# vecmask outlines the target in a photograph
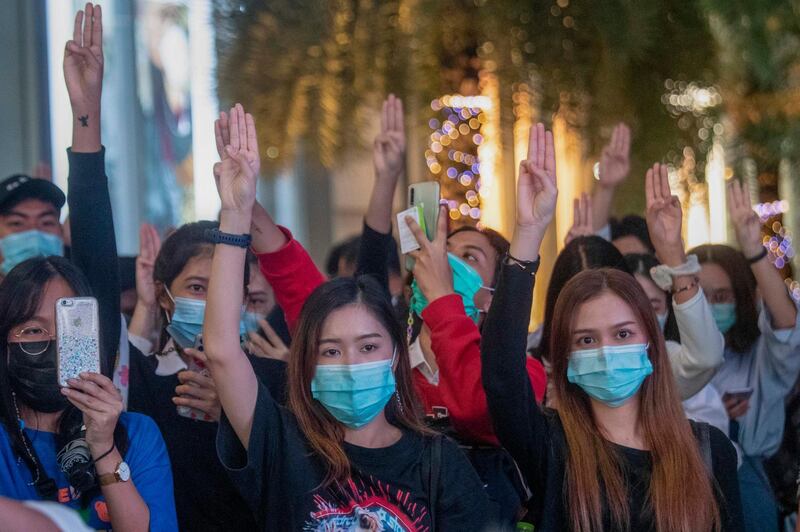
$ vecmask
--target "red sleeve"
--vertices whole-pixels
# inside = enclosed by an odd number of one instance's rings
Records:
[[[439,385],[426,390],[425,404],[447,407],[454,430],[466,438],[477,442],[499,445],[492,426],[481,378],[480,333],[478,327],[466,314],[460,296],[453,294],[438,299],[430,303],[422,313],[422,317],[431,332],[431,345],[439,370]],[[537,360],[528,358],[527,368],[537,401],[541,402],[545,391],[545,370]]]
[[[317,287],[325,282],[325,278],[316,267],[308,253],[299,242],[294,239],[290,231],[283,227],[279,227],[288,239],[287,243],[279,250],[269,253],[258,254],[259,267],[262,273],[274,291],[277,302],[284,312],[289,331],[293,331],[303,305],[308,297]]]

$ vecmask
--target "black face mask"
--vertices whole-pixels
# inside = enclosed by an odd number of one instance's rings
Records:
[[[25,343],[24,351],[20,343],[8,343],[8,366],[10,385],[20,401],[30,408],[38,412],[49,413],[57,412],[66,408],[69,404],[65,396],[61,394],[57,378],[56,351],[56,346],[54,342],[50,342],[48,347],[38,354],[34,355],[28,354],[38,352],[44,348],[46,342]]]

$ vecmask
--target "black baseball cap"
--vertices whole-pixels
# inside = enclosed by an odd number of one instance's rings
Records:
[[[63,207],[66,201],[65,195],[61,189],[51,182],[45,179],[37,178],[22,174],[15,174],[0,182],[0,213],[4,212],[23,200],[34,198],[53,204],[58,211]]]

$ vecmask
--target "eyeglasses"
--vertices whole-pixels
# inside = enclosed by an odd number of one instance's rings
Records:
[[[53,338],[49,332],[42,327],[34,326],[28,326],[12,333],[12,335],[20,345],[20,347],[25,353],[33,356],[43,354],[48,348]]]

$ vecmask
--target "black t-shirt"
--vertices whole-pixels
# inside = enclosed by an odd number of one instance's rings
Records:
[[[161,376],[155,374],[157,363],[156,356],[145,357],[131,345],[130,350],[130,368],[129,411],[143,413],[153,418],[161,431],[169,453],[173,473],[176,508],[180,530],[187,532],[255,530],[256,522],[252,512],[235,488],[217,456],[215,444],[218,423],[194,420],[178,415],[176,405],[171,401],[179,384],[177,375]],[[257,376],[279,397],[284,397],[286,373],[286,364],[276,360],[250,358]]]
[[[423,481],[423,456],[428,450],[430,438],[405,430],[398,442],[386,448],[372,449],[345,444],[344,449],[351,463],[353,473],[350,482],[324,488],[325,466],[311,451],[292,414],[275,403],[266,387],[260,384],[248,450],[244,449],[225,416],[220,423],[217,444],[220,458],[243,495],[254,509],[261,530],[371,530],[404,531],[432,530],[427,480]],[[482,531],[488,502],[480,481],[461,450],[452,441],[444,440],[442,448],[435,530]]]

